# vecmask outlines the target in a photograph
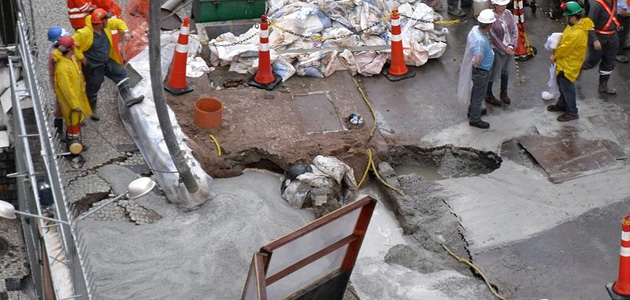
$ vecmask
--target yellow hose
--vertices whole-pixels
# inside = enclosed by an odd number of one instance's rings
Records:
[[[217,149],[218,155],[219,156],[221,156],[222,155],[221,148],[218,142],[215,137],[211,134],[209,135],[212,140],[214,143]]]
[[[377,127],[377,122],[375,114],[373,108],[371,104],[367,98],[363,90],[360,86],[357,80],[353,77],[352,78],[364,101],[367,105],[369,108],[374,121],[373,124],[372,128],[370,131],[370,137],[372,137]]]
[[[500,295],[490,283],[487,277],[484,272],[471,262],[468,260],[460,257],[450,250],[446,245],[442,244],[442,246],[448,253],[459,261],[473,268],[475,271],[479,273],[494,296],[502,300],[506,300],[508,299]]]

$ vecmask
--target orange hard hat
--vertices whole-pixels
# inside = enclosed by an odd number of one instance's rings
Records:
[[[98,24],[102,23],[109,18],[113,17],[112,16],[111,13],[107,12],[104,9],[98,8],[94,10],[91,15],[91,22],[94,24]]]

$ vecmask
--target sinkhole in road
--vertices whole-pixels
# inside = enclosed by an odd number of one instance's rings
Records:
[[[478,149],[454,147],[450,145],[431,148],[425,148],[409,145],[389,149],[389,161],[398,176],[413,173],[421,176],[426,180],[441,180],[447,178],[467,177],[490,173],[500,167],[502,160],[500,156],[494,152],[478,150]]]

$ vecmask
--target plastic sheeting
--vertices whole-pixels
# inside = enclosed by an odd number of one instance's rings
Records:
[[[159,121],[157,116],[151,88],[148,48],[136,56],[129,62],[133,67],[144,78],[131,90],[136,94],[146,95],[144,101],[127,109],[120,97],[118,103],[119,112],[124,125],[141,152],[147,164],[152,171],[159,185],[165,193],[170,202],[174,203],[186,210],[194,209],[204,203],[212,197],[209,187],[212,181],[212,177],[205,173],[196,159],[192,156],[192,151],[186,143],[187,138],[178,123],[173,111],[169,108],[169,116],[180,148],[184,153],[185,159],[199,186],[199,190],[193,194],[188,193],[184,185],[179,179],[179,175],[170,155],[160,128]],[[172,37],[172,32],[161,35],[161,60],[162,78],[165,78],[173,55],[176,41]]]
[[[432,8],[418,1],[359,0],[351,1],[339,1],[327,0],[304,2],[293,0],[269,0],[269,17],[274,23],[270,26],[269,43],[273,71],[286,80],[295,73],[300,76],[327,77],[337,70],[344,69],[366,76],[380,74],[390,54],[390,23],[380,21],[390,14],[392,8],[397,8],[400,13],[411,18],[401,17],[403,50],[406,65],[422,66],[430,59],[441,57],[446,49],[446,36],[449,31],[445,28],[436,29],[433,22],[442,18]],[[210,42],[211,62],[213,66],[230,65],[230,70],[242,74],[249,73],[254,74],[258,66],[258,25],[238,37],[230,33],[225,33]],[[382,46],[382,50],[365,50],[358,48],[367,46]],[[304,49],[323,49],[305,53]],[[354,47],[355,52],[347,50]],[[237,45],[232,44],[237,42],[243,42]],[[427,21],[422,22],[414,19]]]

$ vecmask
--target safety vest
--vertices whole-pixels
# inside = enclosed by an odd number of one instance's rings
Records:
[[[85,17],[89,14],[89,10],[91,6],[91,0],[67,0],[68,13],[69,19],[72,27],[76,30],[85,27]]]
[[[613,30],[609,30],[610,25],[614,22],[617,27],[621,26],[615,15],[616,13],[616,6],[613,0],[613,5],[612,10],[603,0],[594,0],[597,2],[604,8],[609,15],[609,18],[606,24],[600,29],[594,29],[597,34],[611,35],[615,33],[615,31]]]

